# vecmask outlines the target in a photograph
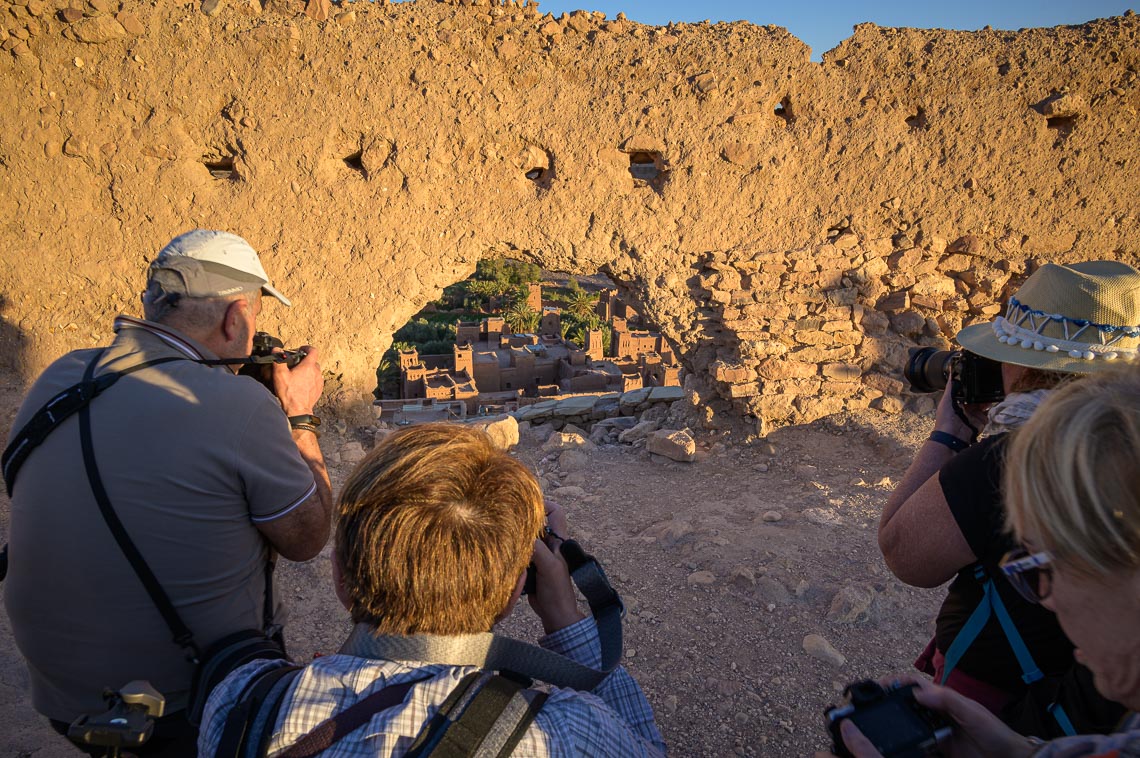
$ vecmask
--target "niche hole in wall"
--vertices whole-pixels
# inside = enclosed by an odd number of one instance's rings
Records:
[[[213,178],[219,180],[231,180],[236,178],[234,167],[234,157],[231,155],[224,155],[220,156],[212,155],[203,156],[202,162]]]
[[[1058,142],[1062,141],[1070,135],[1075,129],[1077,120],[1077,116],[1073,115],[1062,115],[1047,118],[1046,123],[1048,128],[1056,131]]]
[[[630,156],[630,165],[629,170],[634,179],[651,182],[657,179],[662,174],[660,153],[652,152],[632,152]]]
[[[362,159],[362,151],[358,150],[342,158],[346,167],[366,178],[367,173],[364,167]]]
[[[928,121],[925,110],[921,107],[917,109],[915,114],[906,119],[906,123],[911,129],[920,130],[925,130],[928,126]]]
[[[786,124],[790,125],[795,119],[792,103],[790,96],[786,96],[779,101],[775,107],[774,114]]]

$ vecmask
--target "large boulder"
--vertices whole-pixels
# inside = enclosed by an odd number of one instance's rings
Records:
[[[670,430],[666,429],[653,432],[647,439],[647,450],[651,453],[661,455],[674,461],[691,462],[696,458],[696,442],[686,430]]]
[[[489,436],[497,449],[507,451],[511,449],[519,443],[520,434],[518,421],[511,415],[504,414],[497,416],[470,422],[471,426],[481,429]]]

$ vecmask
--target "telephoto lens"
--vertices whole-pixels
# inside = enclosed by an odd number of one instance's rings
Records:
[[[911,390],[915,392],[928,393],[944,390],[950,380],[954,361],[961,356],[961,352],[941,350],[931,347],[908,349],[908,360],[904,369],[904,378],[909,382]]]

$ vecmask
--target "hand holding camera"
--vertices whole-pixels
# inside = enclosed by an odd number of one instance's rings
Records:
[[[265,332],[258,332],[254,335],[251,356],[238,374],[251,376],[261,382],[276,395],[288,416],[312,414],[315,405],[323,393],[323,377],[316,348],[307,345],[295,350],[287,350],[281,340]]]
[[[908,756],[942,755],[948,758],[976,758],[980,757],[1025,758],[1037,750],[1038,743],[1014,732],[983,706],[954,691],[916,677],[904,677],[886,685],[868,681],[854,683],[847,688],[851,699],[848,705],[827,710],[828,726],[834,740],[835,756],[859,758],[904,758]]]
[[[544,631],[549,634],[578,622],[586,617],[578,608],[576,593],[569,574],[569,568],[559,549],[569,529],[565,513],[557,503],[547,503],[547,524],[543,536],[535,540],[531,566],[528,570],[528,602],[542,622]],[[533,584],[529,581],[533,573]]]

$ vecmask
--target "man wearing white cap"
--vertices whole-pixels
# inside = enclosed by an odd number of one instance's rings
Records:
[[[250,354],[263,293],[291,305],[270,283],[254,249],[243,239],[225,232],[194,230],[172,240],[151,263],[143,299],[144,320],[122,315],[115,320],[116,338],[108,348],[79,350],[58,359],[33,385],[15,420],[3,472],[11,493],[10,564],[4,596],[15,639],[29,666],[33,704],[62,733],[77,716],[104,712],[103,688],[117,689],[131,680],[147,680],[166,697],[166,712],[141,754],[193,755],[197,732],[184,715],[194,668],[138,574],[111,525],[115,516],[200,648],[237,631],[260,628],[278,632],[283,615],[270,581],[272,550],[296,562],[311,559],[324,547],[330,532],[331,489],[317,440],[318,419],[311,414],[324,386],[316,349],[309,347],[298,365],[272,364],[274,392],[235,371]],[[90,404],[20,451],[21,431],[57,396],[75,386],[99,386]]]

